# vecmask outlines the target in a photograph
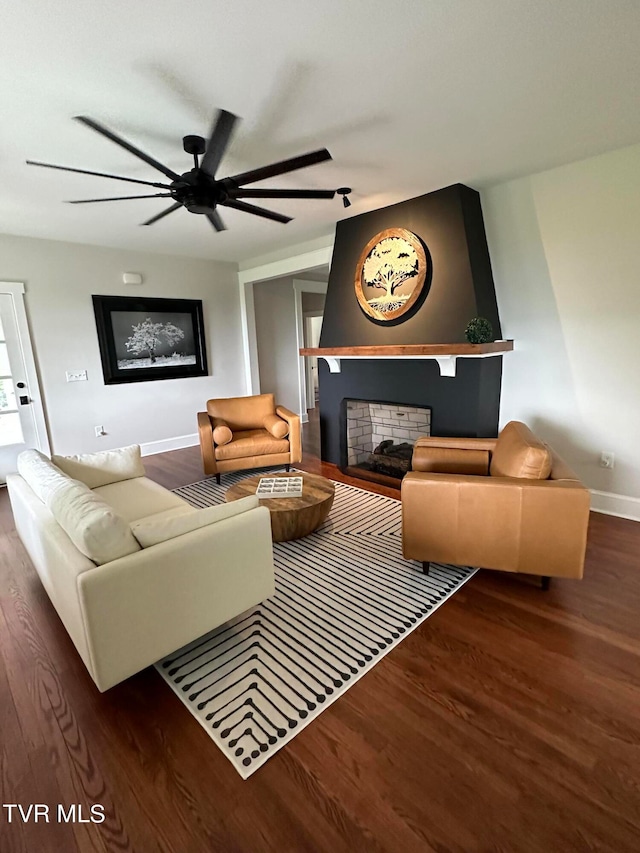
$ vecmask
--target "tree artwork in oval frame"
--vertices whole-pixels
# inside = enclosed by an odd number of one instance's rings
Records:
[[[402,317],[406,319],[422,295],[427,281],[430,262],[422,242],[414,233],[402,228],[390,228],[378,233],[365,246],[358,261],[355,278],[355,292],[361,308],[373,320],[384,323],[395,321]]]

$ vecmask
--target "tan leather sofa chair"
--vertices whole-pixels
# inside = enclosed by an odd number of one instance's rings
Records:
[[[207,475],[215,474],[219,483],[221,473],[284,464],[288,466],[302,460],[301,429],[299,416],[284,407],[275,405],[273,394],[261,394],[253,396],[213,399],[207,401],[207,411],[198,413],[198,428],[204,470]]]
[[[431,561],[538,575],[543,578],[543,588],[547,588],[551,577],[581,578],[583,574],[590,501],[589,493],[569,467],[523,423],[512,421],[505,426],[497,439],[476,439],[423,437],[415,443],[411,470],[402,480],[403,551],[405,558],[423,561],[423,570],[428,572]]]

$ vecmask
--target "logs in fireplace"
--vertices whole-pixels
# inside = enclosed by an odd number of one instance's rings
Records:
[[[401,478],[410,470],[412,453],[413,453],[413,444],[406,442],[396,443],[392,440],[386,440],[377,445],[370,455],[367,463],[371,470],[390,476]]]

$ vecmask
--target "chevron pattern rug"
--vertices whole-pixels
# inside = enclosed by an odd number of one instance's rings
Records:
[[[337,482],[332,512],[320,529],[303,539],[274,544],[276,594],[270,599],[156,663],[157,669],[245,780],[350,687],[428,617],[474,574],[474,569],[432,564],[430,575],[423,575],[420,563],[403,560],[401,549],[401,502]],[[226,475],[220,487],[213,478],[173,490],[191,504],[200,508],[222,502],[227,488],[246,474]]]

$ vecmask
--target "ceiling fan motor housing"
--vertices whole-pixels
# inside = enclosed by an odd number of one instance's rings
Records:
[[[226,198],[226,194],[222,189],[219,182],[213,180],[199,169],[193,169],[182,174],[181,181],[174,181],[171,185],[171,191],[174,198],[182,204],[190,212],[196,214],[204,214],[211,213],[219,203]]]

